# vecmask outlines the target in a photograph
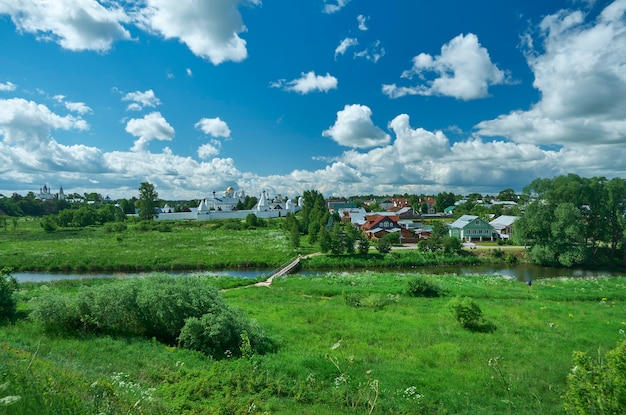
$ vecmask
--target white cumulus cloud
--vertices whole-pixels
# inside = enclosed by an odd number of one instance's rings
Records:
[[[351,0],[335,0],[336,4],[328,1],[330,0],[324,0],[324,5],[323,12],[327,14],[332,14],[337,12],[347,5],[350,1]]]
[[[82,102],[64,102],[65,107],[71,112],[75,112],[82,115],[88,113],[92,112],[91,108],[84,103]]]
[[[123,9],[115,3],[109,1],[101,2],[94,0],[69,0],[57,1],[25,0],[0,0],[0,14],[10,15],[12,21],[19,31],[34,34],[41,40],[54,41],[66,49],[75,51],[90,50],[102,52],[108,51],[113,43],[118,40],[129,40],[131,36],[129,31],[121,25],[131,20]]]
[[[466,35],[461,34],[442,46],[440,55],[434,57],[425,53],[421,53],[413,58],[413,67],[402,73],[402,77],[410,80],[416,77],[421,81],[418,85],[404,86],[399,86],[392,84],[383,85],[382,92],[392,98],[398,98],[406,95],[447,96],[462,100],[469,100],[487,97],[489,93],[489,86],[510,83],[508,74],[492,62],[488,52],[479,42],[478,37],[474,34],[470,33]],[[427,74],[431,73],[435,75],[433,79],[427,79]]]
[[[141,118],[128,120],[125,130],[129,133],[138,138],[134,143],[131,151],[136,152],[143,152],[147,151],[147,145],[151,140],[171,141],[175,135],[175,130],[165,119],[160,112],[153,112]]]
[[[188,47],[195,55],[207,59],[216,65],[226,61],[238,62],[247,58],[246,41],[238,35],[246,31],[241,15],[238,9],[241,0],[180,1],[176,0],[146,0],[146,7],[141,10],[138,15],[138,20],[141,27],[159,34],[168,39],[178,39]],[[250,4],[261,5],[261,0],[247,0]]]
[[[597,144],[626,144],[626,27],[626,0],[618,0],[606,7],[593,22],[587,22],[586,15],[579,11],[562,11],[545,17],[539,26],[540,31],[536,38],[541,42],[527,41],[527,61],[534,74],[534,86],[541,94],[541,99],[528,110],[517,110],[480,123],[476,126],[480,135],[505,137],[518,142],[548,145]],[[606,159],[615,160],[607,147]]]
[[[337,111],[337,118],[334,125],[322,132],[323,136],[329,137],[341,145],[356,148],[369,148],[388,144],[390,140],[390,136],[374,124],[371,118],[373,113],[370,108],[364,105],[353,104],[355,105],[346,105],[343,110]]]
[[[157,97],[152,89],[150,89],[142,92],[140,91],[131,92],[126,94],[122,99],[124,101],[133,101],[127,106],[127,110],[132,110],[136,111],[141,110],[145,107],[155,107],[161,104],[161,100]]]
[[[16,89],[16,85],[10,82],[5,82],[7,83],[0,83],[0,92],[8,92],[13,91]]]
[[[226,122],[225,122],[218,117],[216,118],[203,118],[196,123],[194,128],[201,130],[204,134],[213,136],[214,137],[218,137],[229,138],[231,134],[231,131]]]
[[[272,87],[281,88],[287,91],[293,91],[301,94],[305,94],[316,91],[327,92],[332,89],[337,89],[338,79],[328,73],[324,76],[320,75],[316,75],[314,71],[311,71],[307,73],[302,73],[300,78],[290,81],[280,80],[271,84]]]
[[[221,149],[221,142],[217,140],[211,140],[211,143],[206,143],[199,147],[197,152],[198,156],[202,159],[209,159],[219,154]]]
[[[69,146],[59,143],[52,135],[52,131],[85,131],[89,129],[89,125],[82,119],[71,115],[61,116],[50,110],[47,106],[20,98],[15,98],[7,100],[0,100],[0,151],[2,161],[0,171],[3,180],[23,180],[31,175],[77,171],[90,172],[101,171],[103,167],[102,155],[99,149],[83,145],[75,145]]]

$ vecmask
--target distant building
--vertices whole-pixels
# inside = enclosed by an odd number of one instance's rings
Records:
[[[62,185],[60,188],[58,192],[59,193],[53,193],[51,192],[51,188],[44,184],[41,188],[40,187],[39,193],[37,196],[38,199],[43,201],[55,199],[65,199],[64,191],[63,190]]]

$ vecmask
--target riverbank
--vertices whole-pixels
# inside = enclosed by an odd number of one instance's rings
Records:
[[[83,284],[116,284],[116,280],[63,281],[22,286],[18,294],[19,320],[0,328],[0,358],[6,365],[0,375],[0,384],[9,383],[0,395],[20,396],[20,401],[6,408],[9,414],[45,413],[45,408],[62,408],[68,413],[99,413],[106,410],[134,414],[251,413],[294,414],[362,413],[429,414],[471,413],[480,415],[497,413],[536,414],[563,414],[562,400],[574,350],[596,356],[616,346],[626,326],[626,278],[558,279],[536,281],[533,286],[497,276],[429,276],[429,281],[442,287],[443,297],[423,298],[407,296],[407,285],[415,276],[408,273],[364,273],[276,278],[270,288],[256,287],[221,292],[224,300],[246,312],[278,345],[276,352],[242,359],[214,360],[196,353],[147,339],[100,336],[56,336],[44,333],[26,318],[29,308],[43,294],[61,299],[78,291]],[[456,296],[475,298],[491,331],[470,331],[459,325],[447,305]],[[208,285],[216,283],[216,279],[204,279]]]

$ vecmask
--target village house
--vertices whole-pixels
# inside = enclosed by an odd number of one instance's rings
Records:
[[[413,230],[400,225],[398,216],[386,214],[376,213],[377,214],[366,215],[364,218],[365,222],[360,227],[368,238],[368,239],[377,240],[382,238],[388,234],[393,233],[399,233],[399,238],[401,243],[412,243],[417,242],[418,238]]]
[[[489,240],[493,241],[496,235],[492,225],[477,216],[471,215],[464,215],[449,225],[449,236],[458,238],[464,241],[481,240],[479,241]]]
[[[509,239],[513,233],[513,226],[518,217],[516,216],[501,215],[493,220],[489,222],[489,223],[497,234],[499,238],[504,239]]]

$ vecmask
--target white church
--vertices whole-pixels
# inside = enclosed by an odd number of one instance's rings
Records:
[[[214,192],[212,193],[212,197],[206,198],[201,200],[197,208],[191,209],[191,212],[175,212],[167,205],[163,207],[159,213],[158,220],[196,219],[200,221],[222,219],[245,219],[248,214],[252,213],[262,219],[283,217],[289,213],[294,213],[301,210],[303,199],[300,197],[297,204],[290,199],[284,200],[280,194],[272,198],[268,197],[264,190],[260,195],[257,203],[251,210],[237,210],[236,206],[240,202],[244,203],[246,195],[242,189],[237,193],[231,185],[220,196]]]

